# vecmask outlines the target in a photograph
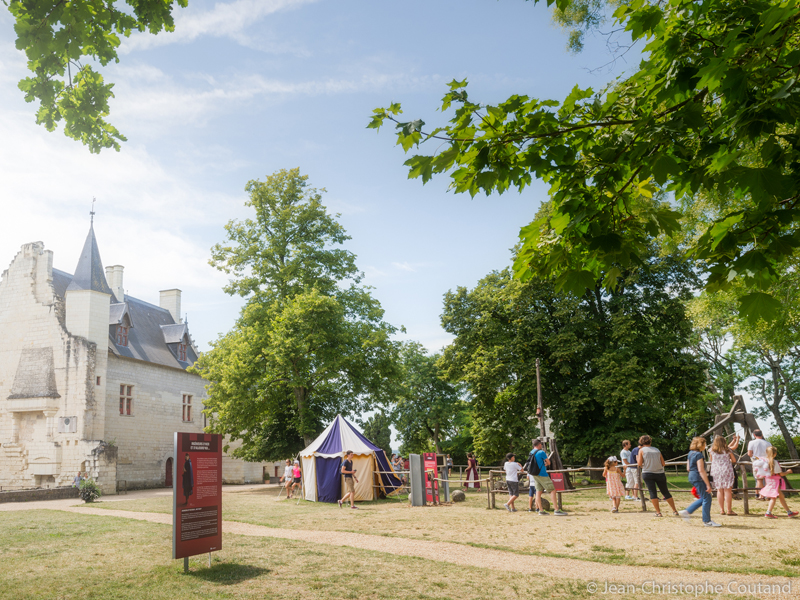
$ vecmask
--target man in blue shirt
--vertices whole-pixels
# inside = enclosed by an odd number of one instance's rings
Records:
[[[557,493],[553,483],[547,471],[547,467],[550,466],[550,461],[547,457],[546,453],[543,449],[541,440],[535,439],[533,442],[533,449],[530,453],[535,463],[531,465],[531,472],[529,472],[529,496],[532,497],[535,489],[535,497],[536,509],[539,515],[546,516],[549,514],[542,508],[541,501],[541,496],[543,492],[549,492],[551,496],[551,506],[557,507]],[[553,514],[560,516],[568,515],[564,510],[556,509]],[[531,503],[531,499],[529,497],[529,507]]]

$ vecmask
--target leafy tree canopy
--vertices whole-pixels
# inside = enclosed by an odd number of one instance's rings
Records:
[[[210,418],[210,430],[243,442],[235,454],[253,460],[273,460],[289,456],[308,444],[336,414],[354,415],[393,399],[398,376],[398,344],[390,339],[396,329],[383,321],[383,310],[367,288],[359,285],[362,275],[355,266],[355,255],[337,246],[349,239],[342,227],[321,203],[321,191],[308,187],[307,178],[296,169],[278,171],[264,181],[250,181],[245,188],[251,196],[246,204],[254,210],[256,217],[227,224],[228,241],[213,248],[211,264],[232,277],[225,290],[248,299],[234,328],[211,345],[212,349],[201,356],[194,370],[210,382],[206,413]]]
[[[93,65],[104,65],[119,61],[117,52],[121,36],[127,37],[135,30],[155,33],[174,30],[173,6],[187,7],[187,0],[61,0],[3,0],[15,20],[16,48],[25,52],[32,75],[20,80],[19,87],[28,102],[40,102],[35,120],[52,132],[63,119],[65,135],[85,144],[94,154],[105,148],[120,149],[120,142],[126,138],[105,119],[109,113],[109,100],[113,95],[113,84],[107,83]]]
[[[442,453],[442,441],[458,434],[456,426],[459,414],[466,408],[459,385],[450,383],[444,380],[438,364],[439,355],[427,353],[420,343],[410,342],[404,345],[401,351],[402,374],[402,389],[392,412],[392,417],[402,442],[401,452],[404,454],[431,451]]]
[[[523,190],[536,177],[550,184],[549,194],[553,209],[522,228],[514,274],[524,279],[538,276],[554,280],[556,289],[580,296],[601,278],[606,290],[615,290],[625,269],[646,263],[651,242],[656,236],[679,237],[685,215],[679,207],[693,204],[700,193],[718,198],[711,223],[684,248],[703,272],[705,289],[712,293],[740,280],[744,287],[737,309],[752,320],[775,318],[781,303],[769,293],[770,286],[780,278],[780,266],[800,245],[800,129],[800,7],[795,0],[667,0],[657,3],[633,0],[617,7],[613,18],[634,40],[645,42],[638,71],[598,92],[577,86],[561,101],[515,95],[493,106],[474,102],[467,93],[467,80],[451,82],[440,107],[443,113],[454,109],[449,123],[426,131],[423,120],[400,121],[401,104],[375,109],[369,128],[380,128],[387,120],[397,123],[397,143],[407,151],[431,141],[433,153],[416,154],[406,161],[410,177],[427,181],[436,174],[449,173],[452,190],[472,194]],[[566,10],[574,3],[564,0],[557,7]]]
[[[664,451],[682,453],[690,438],[707,427],[712,417],[702,398],[704,363],[689,353],[691,326],[681,302],[695,280],[685,262],[650,257],[646,266],[627,272],[613,291],[605,292],[599,282],[581,297],[557,292],[550,282],[512,279],[508,271],[490,274],[473,290],[461,288],[446,295],[442,326],[457,337],[441,359],[449,378],[465,381],[473,398],[471,409],[475,449],[483,463],[493,462],[509,451],[528,452],[531,437],[538,435],[535,360],[541,358],[543,399],[565,460],[578,462],[618,451],[621,440],[648,433]]]
[[[378,411],[361,424],[364,436],[374,444],[389,454],[386,455],[391,456],[391,432],[390,428],[391,420],[383,411]]]

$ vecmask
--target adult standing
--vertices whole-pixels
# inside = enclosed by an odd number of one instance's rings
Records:
[[[553,507],[557,507],[557,494],[553,483],[547,471],[547,467],[551,464],[543,448],[542,442],[538,439],[534,439],[529,476],[533,480],[529,482],[535,490],[535,497],[536,509],[539,515],[546,516],[549,514],[542,508],[541,497],[542,493],[549,492],[551,496],[551,503]],[[564,511],[556,508],[553,514],[560,516],[564,516],[568,514]]]
[[[702,507],[702,518],[704,526],[719,527],[718,523],[712,521],[710,514],[712,499],[712,493],[703,455],[707,443],[704,437],[696,437],[692,439],[687,460],[687,466],[689,481],[696,489],[699,497],[684,510],[680,511],[679,515],[688,522],[691,515],[697,508]]]
[[[285,488],[287,496],[287,499],[291,499],[292,497],[293,468],[292,467],[291,459],[286,459],[285,464],[284,473],[280,480],[285,483]]]
[[[446,464],[448,471],[448,479],[451,475],[451,473],[453,465],[453,461],[450,455],[448,453],[446,456]]]
[[[480,488],[479,474],[477,469],[478,465],[477,461],[473,453],[471,452],[467,454],[468,467],[466,474],[465,488]]]
[[[625,471],[626,483],[625,487],[627,492],[625,498],[627,500],[638,500],[638,472],[637,467],[632,458],[631,443],[628,439],[622,441],[623,448],[620,453],[620,457]]]
[[[749,441],[747,453],[753,463],[756,460],[767,461],[767,448],[771,446],[763,437],[763,433],[759,428],[753,431],[754,440]],[[757,498],[763,500],[767,499],[760,495],[760,490],[765,486],[765,478],[758,476],[754,468],[754,477],[756,478]]]
[[[81,480],[82,482],[81,472],[79,471],[73,480],[72,487],[77,488],[81,487],[80,486]]]
[[[668,488],[664,467],[665,463],[663,456],[657,448],[652,447],[652,441],[649,435],[642,435],[639,440],[640,449],[637,455],[637,463],[642,469],[642,481],[647,487],[650,499],[653,505],[656,517],[662,517],[658,495],[659,490],[664,499],[672,509],[674,515],[679,516],[674,501]]]
[[[721,515],[737,516],[732,509],[732,490],[734,486],[735,474],[733,466],[736,462],[736,457],[733,453],[733,448],[738,447],[739,439],[736,435],[728,446],[723,436],[717,435],[714,439],[709,455],[711,460],[711,475],[717,492]]]
[[[345,488],[345,493],[342,499],[338,500],[339,507],[341,508],[345,500],[349,499],[351,509],[357,509],[354,503],[355,494],[354,483],[359,482],[355,474],[357,470],[353,468],[353,464],[352,460],[353,452],[349,450],[345,452],[345,459],[341,468],[341,472],[344,476]]]

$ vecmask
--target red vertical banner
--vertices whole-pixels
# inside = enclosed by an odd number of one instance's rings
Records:
[[[436,501],[439,502],[439,490],[438,481],[435,480],[438,476],[436,454],[434,453],[423,453],[423,461],[426,478],[426,502],[434,502],[434,496],[436,497]]]
[[[173,487],[173,558],[176,559],[220,550],[222,545],[222,442],[221,435],[175,432],[174,439]]]

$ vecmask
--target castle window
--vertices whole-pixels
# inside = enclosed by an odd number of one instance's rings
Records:
[[[119,407],[120,415],[128,416],[132,416],[132,409],[133,393],[132,395],[133,385],[120,384],[120,402]]]
[[[192,395],[187,394],[183,394],[182,399],[183,397],[183,421],[192,421],[191,414],[191,409]]]
[[[120,346],[128,346],[128,327],[123,325],[118,325],[116,332],[116,344]]]
[[[178,360],[183,362],[187,362],[187,346],[184,342],[178,345],[177,352],[178,356]]]

